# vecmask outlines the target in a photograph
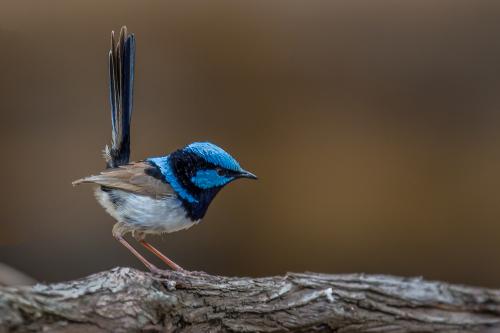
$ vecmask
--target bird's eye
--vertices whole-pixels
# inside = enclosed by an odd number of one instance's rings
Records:
[[[224,169],[223,169],[219,167],[218,167],[215,169],[217,173],[219,176],[223,176],[224,174]]]

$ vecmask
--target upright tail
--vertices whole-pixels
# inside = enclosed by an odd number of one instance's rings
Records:
[[[135,39],[134,34],[128,33],[127,29],[124,25],[121,29],[118,41],[115,41],[115,34],[112,30],[111,37],[111,48],[109,52],[110,101],[111,107],[112,133],[112,143],[110,148],[106,145],[104,153],[108,169],[129,163],[130,154],[130,125],[132,112],[133,102],[134,64],[135,66]]]

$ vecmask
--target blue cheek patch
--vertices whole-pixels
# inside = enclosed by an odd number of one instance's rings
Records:
[[[202,189],[207,189],[219,186],[223,186],[235,178],[229,177],[221,176],[214,170],[198,170],[196,175],[191,178],[191,182],[198,187]]]

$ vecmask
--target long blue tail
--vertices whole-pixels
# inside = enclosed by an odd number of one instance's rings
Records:
[[[111,48],[109,52],[110,103],[111,107],[112,133],[112,140],[111,149],[106,145],[105,152],[106,163],[108,168],[114,168],[128,163],[130,156],[130,127],[133,103],[134,65],[135,67],[135,39],[134,34],[128,32],[125,26],[121,28],[119,40],[115,42],[115,34],[112,30],[111,37]]]

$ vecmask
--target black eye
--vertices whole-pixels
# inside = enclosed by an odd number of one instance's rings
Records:
[[[224,169],[223,169],[219,167],[218,167],[215,169],[217,173],[219,176],[223,176],[225,173]]]

